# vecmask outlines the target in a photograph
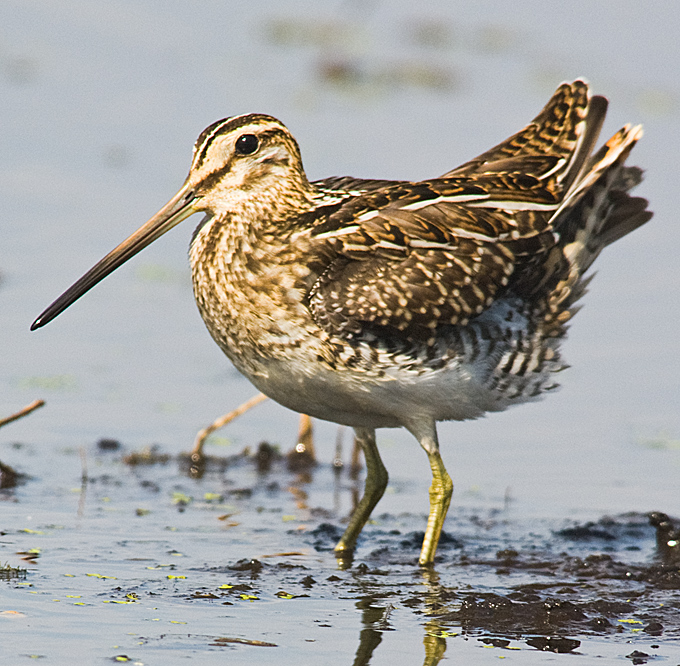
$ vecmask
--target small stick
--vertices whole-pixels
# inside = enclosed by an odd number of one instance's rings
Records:
[[[350,468],[350,478],[356,480],[362,467],[361,460],[361,448],[359,444],[355,434],[353,441],[351,457]]]
[[[230,412],[218,419],[198,433],[191,454],[191,460],[200,460],[203,456],[202,450],[206,439],[211,434],[224,426],[253,407],[267,399],[264,394],[260,393]]]
[[[44,400],[36,400],[18,412],[10,416],[0,420],[0,427],[4,426],[29,414],[35,410],[41,407],[45,404]]]
[[[301,414],[300,417],[298,438],[295,450],[298,453],[307,453],[310,457],[312,461],[316,460],[313,438],[313,428],[311,418],[305,414]]]
[[[342,457],[342,453],[344,434],[345,426],[339,425],[337,432],[335,446],[335,453],[334,457],[333,462],[334,471],[338,474],[340,473],[344,465]]]
[[[81,446],[79,450],[81,463],[81,488],[77,512],[77,516],[79,519],[83,517],[84,513],[86,498],[86,494],[88,482],[87,455],[86,447]]]

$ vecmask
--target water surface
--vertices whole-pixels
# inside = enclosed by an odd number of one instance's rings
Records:
[[[259,488],[257,479],[229,473],[201,481],[187,479],[170,463],[153,494],[119,461],[95,456],[95,442],[110,436],[132,450],[158,442],[171,455],[190,449],[196,430],[255,393],[210,340],[193,303],[186,252],[194,221],[188,221],[138,256],[46,328],[30,334],[29,324],[56,295],[157,210],[177,189],[187,173],[193,141],[216,118],[252,111],[274,114],[287,124],[300,143],[309,178],[343,175],[418,179],[442,173],[514,133],[537,113],[560,81],[583,75],[612,102],[603,134],[610,135],[626,122],[644,123],[646,133],[631,160],[647,170],[640,194],[649,198],[656,215],[649,224],[606,251],[597,261],[598,274],[564,345],[571,369],[562,376],[563,389],[546,400],[472,423],[440,425],[443,455],[456,485],[449,532],[461,531],[470,512],[510,511],[514,540],[535,520],[548,533],[569,521],[599,520],[603,515],[658,510],[680,516],[680,399],[677,327],[679,311],[675,185],[680,113],[678,14],[671,3],[518,2],[428,3],[426,10],[404,2],[256,3],[109,2],[5,0],[0,9],[0,197],[3,203],[0,296],[3,360],[0,373],[0,417],[40,397],[47,407],[0,431],[0,459],[33,477],[5,499],[0,561],[19,562],[15,552],[40,546],[39,565],[29,573],[30,590],[3,583],[2,609],[20,609],[31,621],[12,620],[5,626],[16,642],[1,645],[8,658],[34,651],[66,663],[74,646],[106,655],[145,619],[151,628],[137,658],[151,664],[151,644],[168,658],[186,654],[207,663],[226,648],[241,658],[283,659],[275,648],[232,645],[209,650],[186,632],[253,637],[246,628],[253,624],[292,638],[287,659],[322,659],[347,644],[344,661],[352,661],[363,611],[331,586],[295,615],[279,597],[221,616],[210,601],[187,602],[184,588],[170,593],[166,577],[160,589],[166,620],[194,622],[166,643],[148,608],[108,604],[87,617],[108,623],[113,633],[105,639],[64,596],[84,592],[89,604],[108,599],[115,584],[85,575],[97,571],[152,589],[144,564],[130,564],[150,538],[154,567],[164,551],[191,549],[192,565],[203,567],[200,585],[232,581],[209,569],[269,553],[309,548],[304,565],[332,576],[333,556],[307,544],[280,543],[284,529],[265,529],[265,544],[258,535],[258,499],[240,520],[241,529],[224,529],[216,519],[217,510],[176,512],[174,486],[193,498],[224,491],[223,484]],[[392,482],[376,513],[387,513],[391,529],[416,530],[427,511],[428,464],[409,434],[382,430],[379,441]],[[294,444],[297,416],[269,403],[231,425],[210,451],[225,457],[267,439],[286,450]],[[350,505],[349,480],[342,477],[337,497],[331,490],[336,427],[316,424],[319,458],[325,465],[308,488],[310,506],[323,508],[336,526]],[[397,603],[370,664],[387,663],[397,654],[422,662],[425,620]],[[81,448],[88,453],[92,475],[121,482],[125,499],[96,483],[80,493]],[[631,652],[623,637],[595,638],[590,655],[617,660]],[[449,639],[448,659],[459,649],[469,664],[498,657],[469,641]],[[466,585],[466,574],[445,553],[445,585]],[[282,515],[295,514],[285,490],[269,499]],[[298,633],[332,615],[331,627]],[[392,522],[405,513],[412,517],[401,528]],[[480,582],[486,590],[500,584],[491,577]],[[47,532],[29,539],[21,528]],[[374,550],[364,540],[358,559]]]

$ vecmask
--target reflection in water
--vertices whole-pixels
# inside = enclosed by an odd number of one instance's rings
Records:
[[[376,596],[367,596],[361,598],[355,605],[361,612],[362,629],[359,636],[359,643],[352,666],[365,666],[369,664],[375,650],[382,641],[382,632],[394,630],[389,621],[393,607],[389,604],[384,606],[376,605]],[[437,621],[430,621],[425,624],[423,643],[425,650],[424,666],[436,666],[444,656],[447,647],[445,637],[446,633]]]
[[[425,625],[425,635],[423,641],[425,652],[424,666],[436,666],[444,656],[447,646],[445,638],[446,632],[437,620],[430,620]],[[432,568],[421,569],[420,573],[427,591],[425,598],[425,615],[440,613],[445,602],[450,599],[450,592],[441,586],[439,574]]]
[[[353,666],[365,666],[369,663],[375,649],[382,642],[382,633],[385,628],[388,612],[388,608],[383,606],[375,606],[375,597],[364,597],[356,603],[357,609],[361,610],[362,614],[361,620],[363,628],[360,633],[359,638],[359,645],[356,652]]]
[[[486,646],[510,650],[520,650],[520,646],[512,646],[511,642],[520,640],[533,649],[558,653],[572,652],[581,645],[581,641],[563,636],[570,629],[567,617],[554,617],[551,625],[538,629],[529,617],[522,615],[509,599],[491,594],[497,600],[502,600],[518,614],[518,623],[509,633],[502,629],[505,605],[498,614],[496,603],[485,608],[483,613],[477,614],[466,629],[466,623],[459,620],[466,614],[452,608],[462,609],[470,598],[489,596],[487,591],[466,590],[461,597],[456,588],[441,586],[439,574],[433,570],[420,570],[424,591],[414,596],[424,616],[428,618],[423,627],[424,666],[435,666],[441,662],[447,650],[447,638],[467,634],[476,635],[478,641]],[[377,647],[381,644],[383,632],[395,630],[389,620],[393,608],[392,604],[378,605],[379,601],[392,590],[393,581],[381,591],[374,590],[373,594],[363,596],[355,605],[361,612],[362,627],[353,666],[368,665]],[[367,565],[358,565],[355,570],[362,575],[369,572]],[[368,583],[357,575],[356,582],[365,588]],[[459,617],[453,624],[444,618]],[[538,606],[551,606],[544,599]],[[560,612],[560,608],[553,605],[550,610]],[[499,634],[508,637],[498,638]]]
[[[438,623],[434,621],[427,623],[425,627],[425,634],[423,642],[425,649],[425,655],[424,666],[436,666],[444,656],[446,649],[446,641],[441,634],[443,633]]]
[[[359,637],[359,643],[352,666],[365,666],[369,664],[375,650],[382,641],[382,632],[395,630],[389,619],[393,609],[393,604],[378,605],[385,593],[373,594],[361,597],[356,604],[356,608],[361,611],[362,628]],[[442,612],[444,605],[451,597],[451,591],[441,586],[437,572],[432,569],[424,569],[420,571],[425,590],[422,596],[424,603],[423,613],[427,616]],[[429,619],[424,626],[423,644],[425,651],[424,666],[436,666],[444,656],[447,646],[445,638],[449,634],[436,619]],[[358,565],[357,570],[363,572],[367,571],[366,565]],[[366,583],[357,577],[356,581],[363,587]]]
[[[447,647],[446,638],[468,633],[478,636],[477,640],[486,646],[510,650],[517,650],[522,648],[510,645],[513,639],[494,637],[500,635],[514,635],[514,640],[521,640],[530,647],[538,650],[559,653],[570,653],[581,645],[581,641],[559,635],[568,632],[568,618],[559,616],[561,609],[553,605],[550,610],[558,612],[551,625],[543,627],[543,632],[534,626],[528,617],[519,617],[519,624],[508,634],[500,628],[508,609],[512,607],[517,614],[522,615],[509,599],[486,592],[467,590],[462,600],[455,589],[440,585],[439,574],[433,570],[421,570],[422,582],[426,590],[416,597],[422,604],[422,614],[430,618],[423,626],[424,666],[436,666],[444,657]],[[362,628],[353,666],[368,665],[376,649],[382,641],[382,632],[394,630],[388,619],[393,609],[391,604],[382,606],[375,603],[385,596],[385,592],[364,596],[355,605],[362,613]],[[460,624],[461,612],[469,598],[493,596],[495,601],[502,601],[500,607],[494,603],[484,608],[482,613],[475,615],[467,630],[465,620]],[[454,625],[457,631],[451,631],[452,622],[443,619],[459,616]],[[368,569],[365,565],[359,565],[356,570],[366,573]],[[550,606],[549,602],[541,602],[539,606]],[[452,602],[461,611],[452,610]]]

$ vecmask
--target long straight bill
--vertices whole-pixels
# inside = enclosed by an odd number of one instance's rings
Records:
[[[196,204],[199,199],[195,197],[193,190],[186,183],[182,188],[163,208],[140,228],[102,259],[49,306],[32,324],[31,331],[44,326],[61,313],[98,283],[128,260],[172,228],[197,211]]]

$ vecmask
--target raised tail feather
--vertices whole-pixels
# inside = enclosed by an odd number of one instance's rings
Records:
[[[630,196],[627,192],[642,181],[642,172],[639,168],[623,166],[633,147],[642,135],[642,128],[626,126],[618,132],[589,160],[582,176],[576,181],[551,221],[552,226],[559,235],[565,254],[571,261],[576,262],[583,273],[588,268],[602,249],[648,221],[653,214],[645,209],[648,202],[642,198]]]
[[[510,293],[476,321],[482,328],[489,320],[506,322],[508,344],[500,357],[491,363],[487,386],[496,392],[498,403],[497,409],[503,409],[510,404],[536,398],[542,393],[556,388],[555,373],[567,367],[561,357],[560,342],[566,331],[566,324],[578,309],[577,301],[583,296],[592,277],[586,273],[599,254],[605,247],[646,223],[652,216],[645,199],[631,196],[628,192],[642,181],[642,169],[624,164],[631,150],[642,135],[641,127],[625,126],[600,148],[594,149],[607,107],[605,97],[587,97],[587,85],[581,81],[561,85],[545,108],[528,127],[495,148],[460,168],[463,173],[488,172],[507,169],[512,162],[519,164],[541,164],[541,157],[545,157],[542,174],[538,169],[535,174],[562,199],[549,221],[548,228],[553,232],[555,244],[543,254],[529,259],[510,287]],[[551,166],[548,162],[556,153],[559,158]],[[518,319],[520,324],[512,329]]]
[[[559,238],[558,245],[569,266],[549,296],[550,308],[552,312],[569,310],[569,316],[574,314],[573,304],[584,294],[587,283],[583,276],[603,249],[647,222],[652,216],[652,212],[647,210],[647,199],[630,196],[627,192],[642,181],[642,170],[636,167],[625,166],[625,161],[633,147],[642,135],[642,128],[626,126],[618,132],[588,160],[581,175],[574,183],[563,204],[553,217],[552,225]],[[561,320],[568,318],[565,312]]]

